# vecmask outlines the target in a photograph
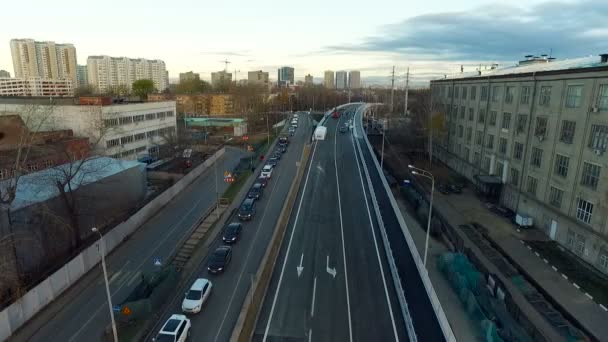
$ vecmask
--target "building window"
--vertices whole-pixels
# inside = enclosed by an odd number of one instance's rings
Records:
[[[110,119],[104,119],[104,127],[110,127],[117,126],[119,121],[118,120],[117,118],[114,118]]]
[[[131,124],[133,122],[133,118],[130,116],[126,117],[123,117],[119,118],[120,125],[122,125]]]
[[[486,101],[488,98],[488,86],[482,86],[481,89],[481,101]]]
[[[563,195],[563,191],[555,187],[551,186],[550,188],[549,199],[549,203],[553,206],[557,208],[561,208],[562,201]]]
[[[455,99],[459,98],[459,88],[457,85],[454,89],[454,97]]]
[[[521,114],[519,114],[517,120],[516,133],[519,134],[524,133],[526,129],[527,119],[527,115]]]
[[[531,176],[528,176],[527,180],[527,184],[526,191],[534,196],[536,196],[538,181],[537,179]]]
[[[475,100],[476,98],[476,86],[472,86],[471,88],[470,95],[470,100]]]
[[[147,113],[149,114],[145,114],[146,121],[147,120],[152,120],[156,119],[156,113]]]
[[[470,143],[472,138],[472,127],[467,127],[466,130],[466,141]]]
[[[452,87],[448,87],[448,98],[452,98],[453,93],[453,89]]]
[[[556,153],[555,166],[555,174],[563,177],[567,177],[569,165],[569,157],[563,155],[557,154]]]
[[[519,170],[515,169],[516,168],[511,168],[510,179],[510,183],[515,186],[518,186],[519,180]]]
[[[502,128],[507,130],[510,128],[511,114],[506,112],[504,114],[503,112]]]
[[[469,108],[468,111],[468,120],[472,122],[473,120],[474,122],[474,110],[473,108]]]
[[[135,150],[136,153],[140,153],[146,151],[147,147],[145,146],[139,146],[141,147],[137,147]]]
[[[523,150],[524,146],[522,143],[516,142],[515,142],[513,146],[513,158],[517,160],[521,160],[523,156]]]
[[[570,247],[571,248],[573,248],[575,239],[575,233],[571,230],[569,229],[567,233],[566,241],[566,245]]]
[[[158,119],[164,119],[166,115],[166,112],[160,112],[156,113],[157,120]]]
[[[465,86],[463,86],[462,91],[462,99],[466,100],[467,96],[467,89],[469,89]]]
[[[174,111],[167,111],[166,114],[167,117],[173,117],[174,115]]]
[[[587,201],[580,198],[578,198],[577,202],[576,217],[578,220],[583,222],[590,225],[591,221],[593,212],[594,205],[590,202]]]
[[[106,142],[107,148],[115,147],[120,145],[120,139],[116,138],[118,139],[114,139],[108,140]]]
[[[542,106],[548,107],[550,103],[551,95],[551,86],[541,86],[540,91],[539,101],[539,105]]]
[[[504,154],[506,154],[507,150],[507,139],[501,137],[499,140],[499,153]]]
[[[533,134],[537,137],[545,137],[547,129],[548,118],[544,117],[537,117],[536,119],[535,134]]]
[[[463,149],[463,159],[467,161],[468,162],[469,160],[470,150],[469,148],[465,146]]]
[[[596,190],[599,181],[601,170],[601,166],[595,164],[587,163],[589,162],[584,162],[581,180],[581,185],[589,187]]]
[[[504,164],[501,162],[496,162],[496,166],[495,168],[494,175],[495,175],[502,179],[502,175],[504,170]]]
[[[129,135],[130,136],[125,136],[120,138],[121,145],[122,145],[130,143],[134,141],[133,136]]]
[[[608,272],[608,255],[606,251],[604,250],[603,250],[600,255],[599,258],[599,262],[600,268],[604,270],[606,272]]]
[[[465,115],[466,107],[465,106],[461,106],[460,111],[460,119],[464,119],[463,120],[465,119]]]
[[[476,145],[480,146],[482,145],[482,141],[483,133],[482,131],[477,131],[476,134],[476,142],[475,140]]]
[[[576,243],[574,248],[574,252],[580,255],[582,255],[583,254],[585,249],[586,239],[582,234],[576,234]]]
[[[452,116],[455,120],[457,118],[458,112],[458,107],[457,105],[453,105]]]
[[[531,160],[530,162],[532,166],[539,167],[541,167],[542,161],[543,150],[539,148],[533,147],[532,149]]]
[[[491,160],[490,157],[484,157],[483,160],[483,164],[482,168],[485,172],[489,173],[490,165]]]
[[[482,123],[481,124],[485,123],[486,110],[484,109],[480,109],[479,112],[478,123]]]
[[[497,111],[490,111],[489,123],[487,123],[491,126],[496,126]]]
[[[510,86],[509,86],[505,88],[505,103],[512,103],[514,98],[515,88],[516,87]]]
[[[134,135],[134,140],[137,141],[145,139],[145,133],[139,133]]]
[[[478,167],[480,163],[480,154],[479,152],[475,152],[473,158],[473,164]]]
[[[567,88],[566,107],[569,108],[576,108],[580,107],[581,103],[582,94],[583,86],[581,85],[569,85]]]
[[[461,138],[463,137],[464,131],[464,127],[461,125],[459,125],[458,128],[458,137]]]
[[[529,86],[524,86],[521,88],[520,99],[520,103],[523,104],[529,104],[530,100],[531,91],[531,87]]]
[[[494,135],[488,134],[487,136],[486,147],[489,149],[493,149]]]
[[[498,102],[500,99],[500,86],[493,86],[492,89],[492,95],[491,93],[492,102]]]
[[[563,143],[572,144],[576,126],[576,122],[574,121],[563,120],[562,123],[561,131],[560,136],[560,141],[565,142]]]
[[[598,101],[598,106],[600,110],[608,110],[608,84],[604,84],[599,87]]]
[[[141,114],[143,115],[137,115],[133,116],[133,121],[136,122],[140,122],[145,120],[145,115]]]
[[[151,138],[157,136],[158,134],[158,130],[153,130],[146,132],[146,134],[147,138]]]
[[[602,125],[592,125],[589,143],[589,147],[595,150],[605,151],[608,146],[608,126]]]

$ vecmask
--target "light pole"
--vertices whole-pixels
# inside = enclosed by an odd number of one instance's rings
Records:
[[[100,231],[95,227],[90,230],[99,234],[100,238],[100,249],[102,266],[107,297],[108,305],[110,313],[113,336],[115,342],[119,342],[118,338],[117,329],[114,317],[113,308],[112,304],[108,278],[105,260],[105,241]]]
[[[408,165],[408,168],[412,169],[411,174],[421,176],[431,180],[432,184],[430,199],[429,206],[429,210],[427,224],[426,236],[425,241],[425,245],[423,263],[426,270],[426,265],[428,250],[429,237],[431,220],[432,214],[433,196],[434,192],[434,186],[435,182],[434,177],[430,172],[419,168],[417,168],[412,165]]]
[[[381,168],[383,168],[384,151],[385,141],[385,136],[386,126],[385,128],[383,124],[382,131],[382,140],[381,157]]]

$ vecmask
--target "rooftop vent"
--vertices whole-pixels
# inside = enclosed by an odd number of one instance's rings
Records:
[[[601,59],[600,60],[601,63],[608,63],[608,53],[604,53],[599,55]]]
[[[542,63],[547,63],[552,61],[556,58],[550,57],[546,54],[543,54],[539,56],[532,55],[528,55],[524,56],[524,60],[519,61],[519,66]]]

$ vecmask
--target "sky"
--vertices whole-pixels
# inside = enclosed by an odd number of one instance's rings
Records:
[[[157,1],[151,0],[104,0],[93,3],[80,0],[29,0],[4,3],[0,37],[0,68],[13,72],[9,41],[13,38],[28,38],[75,44],[79,64],[85,64],[88,55],[104,55],[165,60],[171,80],[177,78],[179,73],[190,70],[201,73],[201,78],[208,79],[211,72],[224,69],[223,60],[231,61],[227,68],[241,80],[249,70],[262,70],[270,72],[270,78],[276,78],[276,69],[284,64],[295,67],[296,80],[309,73],[315,76],[315,82],[321,82],[324,70],[360,70],[364,84],[388,84],[393,64],[396,69],[396,85],[403,84],[408,66],[412,84],[423,84],[430,79],[459,72],[462,64],[469,72],[482,65],[511,65],[527,54],[550,54],[559,59],[585,56],[608,52],[608,0],[578,0],[555,1],[533,0],[507,2],[486,0],[427,0],[423,1],[379,0],[362,2],[341,0],[325,1],[226,0],[222,1],[188,0]]]

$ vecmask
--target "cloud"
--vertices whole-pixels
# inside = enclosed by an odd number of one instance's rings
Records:
[[[225,50],[227,51],[203,51],[202,54],[205,55],[213,55],[226,56],[231,57],[229,56],[236,57],[249,57],[250,55],[250,51],[243,50],[241,51],[237,50],[233,51],[229,51]]]
[[[409,18],[399,23],[387,25],[375,36],[365,38],[359,44],[327,46],[323,51],[329,54],[341,53],[376,52],[388,53],[415,60],[461,61],[486,60],[512,61],[521,59],[524,55],[550,53],[556,57],[571,57],[608,52],[608,31],[605,27],[608,14],[608,1],[583,0],[572,2],[546,2],[527,9],[503,5],[482,6],[470,11],[428,14]]]

